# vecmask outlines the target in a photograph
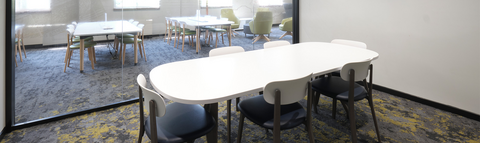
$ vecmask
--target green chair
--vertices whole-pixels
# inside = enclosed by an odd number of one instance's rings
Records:
[[[228,21],[231,21],[235,23],[233,24],[231,24],[231,29],[235,29],[239,28],[240,22],[240,21],[235,15],[233,11],[233,9],[229,8],[225,8],[227,9],[221,9],[221,18],[228,18]],[[231,30],[232,36],[234,37],[236,36],[232,33],[240,34],[236,32],[232,30]],[[228,27],[223,26],[222,29],[227,29]]]
[[[250,29],[253,34],[258,34],[259,36],[253,39],[254,41],[252,44],[256,42],[260,39],[264,39],[268,41],[268,42],[271,40],[262,34],[270,34],[272,28],[273,16],[272,12],[270,11],[258,11],[255,15],[254,20],[249,22]]]
[[[68,67],[70,63],[71,57],[73,54],[73,50],[78,49],[80,49],[80,43],[75,43],[73,42],[75,38],[73,35],[74,30],[72,29],[67,29],[68,34],[67,45],[67,49],[65,57],[65,63],[64,72],[66,72],[66,67]],[[89,59],[91,62],[92,69],[94,69],[94,63],[96,63],[96,60],[95,51],[94,47],[97,43],[91,40],[85,40],[84,43],[84,48],[87,49]],[[90,38],[89,36],[88,38]]]
[[[285,31],[287,32],[283,34],[279,39],[280,39],[287,35],[291,35],[293,36],[292,32],[293,28],[293,21],[291,16],[290,18],[286,18],[282,20],[281,24],[279,25],[279,29],[283,31]]]

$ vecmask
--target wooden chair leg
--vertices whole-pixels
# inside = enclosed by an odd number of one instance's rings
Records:
[[[22,51],[20,45],[20,41],[18,41],[16,45],[16,48],[18,48],[19,54],[21,61],[22,62],[23,62],[22,53]]]
[[[350,127],[351,133],[352,142],[355,143],[357,142],[357,138],[356,131],[357,133],[356,127],[356,123],[354,109],[354,102],[348,102],[348,107],[349,107],[348,111],[350,123]]]
[[[231,142],[231,100],[227,100],[227,142],[231,143],[229,142]]]
[[[142,39],[142,44],[141,42],[143,49],[142,47],[143,51],[145,60],[145,62],[147,62],[146,51],[145,53],[145,48],[143,40]]]
[[[243,130],[244,118],[245,118],[243,114],[244,113],[240,113],[240,118],[238,130],[237,139],[237,143],[241,143],[242,134]]]
[[[216,32],[216,37],[215,44],[215,48],[217,48],[218,40],[219,40],[218,36],[218,32]]]
[[[23,38],[22,38],[21,42],[23,49],[25,58],[27,58],[26,53],[25,47],[23,42]]]
[[[141,44],[137,42],[136,45],[137,43],[138,47],[137,45],[139,52],[141,56],[141,58],[143,58],[143,54]]]
[[[95,64],[98,62],[96,60],[95,47],[92,47],[92,54],[93,52],[92,56],[93,54],[93,59]]]
[[[117,59],[121,60],[123,57],[123,52],[122,54],[123,50],[122,44],[119,43],[117,46],[118,46],[117,49],[119,46],[119,58]]]
[[[368,99],[369,104],[371,109],[372,116],[373,118],[376,131],[377,135],[378,141],[381,142],[380,135],[379,131],[376,117],[375,113],[372,99]]]
[[[182,35],[182,53],[184,49],[185,35]]]
[[[70,50],[70,52],[68,62],[67,67],[69,67],[72,55],[73,55],[73,50]]]

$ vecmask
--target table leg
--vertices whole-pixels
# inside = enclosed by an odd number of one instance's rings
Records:
[[[137,35],[134,36],[134,45],[133,43],[134,47],[134,64],[135,66],[138,62],[137,55],[137,47],[138,49],[137,42],[139,32],[138,34],[137,32]]]
[[[84,39],[81,39],[80,37],[80,72],[82,73],[84,69]]]
[[[196,53],[198,54],[200,46],[200,29],[198,26],[196,29],[196,41],[197,39],[196,44]]]
[[[216,121],[215,126],[212,130],[212,131],[208,133],[206,137],[207,137],[207,142],[210,143],[217,143],[218,127],[218,103],[213,103],[209,105],[209,110],[210,114],[214,117],[215,121]],[[198,40],[198,37],[197,38]]]
[[[228,34],[229,46],[232,46],[231,41],[231,33],[232,35],[231,30],[232,32],[231,27],[230,25],[227,31],[228,31]]]

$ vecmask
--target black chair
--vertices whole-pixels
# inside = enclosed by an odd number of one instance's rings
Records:
[[[349,63],[343,66],[340,72],[340,77],[336,76],[332,76],[324,77],[312,81],[312,89],[315,94],[314,97],[314,105],[315,111],[317,111],[316,106],[318,105],[318,101],[321,94],[325,95],[329,97],[333,98],[333,104],[332,115],[335,120],[336,113],[336,104],[339,99],[344,108],[348,112],[347,116],[350,121],[350,126],[352,141],[355,142],[357,141],[356,132],[356,126],[354,107],[354,102],[361,100],[366,98],[368,100],[375,126],[378,139],[381,143],[376,117],[375,115],[372,97],[372,91],[373,65],[370,64],[370,59],[369,61],[357,62]],[[356,81],[363,81],[364,86],[356,83]],[[367,82],[366,78],[369,72],[369,82]]]
[[[160,143],[166,142],[170,143],[185,142],[194,142],[194,140],[209,133],[216,125],[215,119],[201,106],[197,104],[189,104],[173,103],[166,105],[162,97],[158,94],[151,90],[146,88],[146,78],[141,74],[136,78],[139,85],[140,131],[138,143],[141,143],[142,137],[145,131],[147,135],[151,140],[151,142],[156,142]],[[143,106],[144,102],[143,97],[145,98],[145,102],[150,116],[144,120]]]
[[[246,117],[251,121],[264,128],[273,130],[273,134],[274,142],[280,142],[280,130],[288,129],[304,124],[308,133],[309,139],[311,143],[314,142],[311,123],[311,82],[310,84],[311,74],[298,79],[272,82],[267,84],[264,88],[264,94],[240,101],[238,108],[241,112],[240,117],[237,143],[241,142],[241,140],[243,129],[244,118]],[[297,102],[303,99],[306,95],[308,96],[307,105],[307,111]]]

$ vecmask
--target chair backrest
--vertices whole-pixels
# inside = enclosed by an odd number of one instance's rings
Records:
[[[309,74],[305,76],[297,79],[278,81],[271,82],[269,83],[264,87],[263,94],[265,101],[270,104],[275,104],[275,91],[276,89],[280,90],[281,94],[280,98],[281,102],[280,101],[281,105],[284,105],[294,103],[299,101],[305,97],[308,93],[308,83],[311,79],[313,74]]]
[[[253,21],[253,25],[250,25],[250,28],[253,34],[270,34],[272,26],[273,19],[273,15],[271,11],[258,11]]]
[[[239,24],[240,22],[240,21],[235,15],[233,11],[233,9],[229,8],[224,8],[226,9],[221,9],[221,18],[228,18],[228,21],[232,21],[236,24]]]
[[[257,13],[259,11],[269,11],[269,8],[267,7],[258,7],[257,9]]]
[[[350,70],[352,69],[355,71],[355,75],[354,81],[360,81],[366,78],[367,77],[370,64],[371,60],[366,60],[368,61],[356,62],[348,63],[343,66],[340,72],[340,75],[343,80],[348,81],[349,81]]]
[[[67,28],[70,28],[75,29],[75,26],[73,24],[69,24],[68,23]]]
[[[67,40],[68,43],[66,44],[72,44],[70,43],[73,37],[74,29],[72,28],[67,28],[66,30],[68,35],[67,34],[68,37],[67,38],[68,42]]]
[[[281,40],[277,41],[273,41],[264,43],[264,49],[276,47],[288,45],[289,45],[291,44],[287,41]]]
[[[245,51],[242,47],[238,46],[233,46],[229,47],[217,48],[210,50],[209,55],[209,57],[223,55],[227,54],[243,52]]]
[[[72,24],[76,27],[77,26],[77,22],[75,21],[73,21]]]
[[[367,49],[367,45],[365,43],[357,41],[350,40],[340,39],[335,39],[331,41],[331,43],[340,44],[344,45],[353,46],[355,47]]]
[[[155,101],[156,105],[156,111],[155,115],[158,117],[161,117],[165,115],[166,111],[166,107],[164,99],[158,94],[155,92],[151,90],[146,88],[147,82],[143,74],[139,74],[137,77],[137,82],[141,88],[143,94],[142,94],[144,98],[144,106],[146,110],[147,108],[148,113],[151,113],[150,108],[150,102],[151,100]]]
[[[134,19],[129,19],[128,22],[133,23],[134,21]]]
[[[134,21],[132,24],[136,26],[140,23],[138,21]]]

